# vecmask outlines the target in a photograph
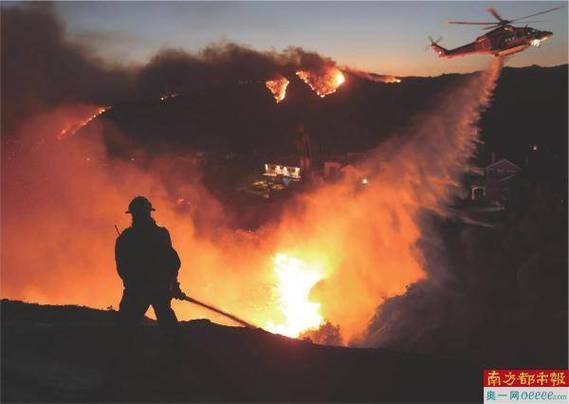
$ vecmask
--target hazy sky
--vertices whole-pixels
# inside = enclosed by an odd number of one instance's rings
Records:
[[[489,56],[473,56],[449,60],[438,59],[431,51],[424,52],[428,36],[443,37],[440,45],[451,48],[471,41],[482,32],[476,26],[461,26],[444,24],[449,19],[489,21],[494,20],[485,9],[494,6],[503,17],[512,19],[557,6],[567,5],[567,2],[455,2],[59,2],[55,4],[56,11],[65,24],[69,38],[81,42],[95,50],[98,55],[111,62],[124,64],[144,62],[161,48],[172,47],[196,51],[212,42],[231,41],[250,46],[258,50],[281,50],[291,45],[319,52],[341,63],[384,74],[407,75],[435,75],[445,72],[470,71],[482,68]],[[511,58],[508,64],[514,66],[537,64],[552,65],[567,63],[568,35],[568,16],[566,8],[533,19],[545,21],[530,25],[536,28],[553,31],[555,35],[540,48],[532,48]]]

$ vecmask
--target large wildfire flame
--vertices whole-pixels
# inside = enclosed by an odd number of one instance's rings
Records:
[[[272,80],[268,80],[265,84],[268,89],[273,95],[276,103],[278,104],[285,99],[287,86],[289,85],[289,80],[284,77],[279,75],[278,77]]]
[[[337,91],[337,90],[345,81],[345,77],[341,70],[333,67],[320,71],[299,71],[295,74],[306,83],[316,94],[322,98]]]
[[[415,245],[421,236],[421,228],[417,218],[422,209],[430,209],[441,213],[476,147],[478,133],[474,125],[491,96],[501,65],[496,63],[491,70],[464,81],[426,115],[418,119],[409,131],[381,145],[363,162],[345,170],[345,177],[337,183],[318,186],[312,191],[301,195],[287,212],[256,232],[237,232],[224,224],[224,211],[200,181],[199,165],[176,168],[176,156],[158,156],[141,168],[129,161],[115,160],[107,155],[101,136],[93,129],[89,136],[76,136],[60,143],[55,139],[59,133],[73,134],[67,123],[72,120],[82,125],[104,112],[105,108],[61,108],[35,117],[20,130],[18,148],[3,147],[2,194],[3,222],[2,297],[56,304],[80,304],[103,308],[117,304],[122,287],[114,270],[113,244],[116,236],[113,223],[124,229],[130,224],[124,209],[132,196],[146,194],[157,208],[155,216],[159,224],[167,226],[183,263],[179,281],[192,297],[207,301],[274,332],[296,337],[327,322],[338,325],[345,343],[356,342],[371,317],[384,299],[403,293],[408,285],[424,277],[422,255]],[[177,301],[174,306],[181,318],[208,317],[221,323],[225,320],[199,308]],[[197,231],[195,224],[198,220],[208,224],[208,228]],[[336,71],[330,76],[336,85],[331,91],[341,82]],[[177,202],[181,198],[188,202],[186,211]]]
[[[278,296],[278,302],[284,318],[284,322],[275,325],[272,321],[268,322],[266,327],[269,331],[291,337],[297,337],[303,332],[308,330],[317,329],[323,324],[324,320],[320,312],[320,303],[312,302],[309,298],[310,292],[316,283],[322,279],[323,275],[322,270],[308,267],[304,262],[296,258],[279,252],[274,259],[274,269],[277,280],[276,289]]]

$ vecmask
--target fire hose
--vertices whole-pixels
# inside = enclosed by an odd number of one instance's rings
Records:
[[[213,306],[200,301],[188,296],[184,293],[180,291],[180,293],[173,297],[177,298],[176,299],[185,301],[196,304],[207,309],[230,319],[248,328],[259,328],[252,324],[238,317]]]

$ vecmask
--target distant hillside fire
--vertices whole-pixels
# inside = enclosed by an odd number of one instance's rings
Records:
[[[265,85],[273,95],[275,100],[277,104],[284,100],[286,96],[286,90],[290,80],[280,75],[278,77],[272,80],[268,80]]]
[[[295,74],[306,83],[316,94],[322,98],[335,92],[345,81],[345,76],[339,69],[332,67],[317,72],[315,71],[299,71]]]
[[[392,75],[383,75],[375,73],[358,70],[356,69],[346,68],[349,73],[358,77],[375,82],[385,83],[392,84],[398,84],[402,82],[402,79]]]
[[[401,83],[401,79],[398,78],[394,76],[386,76],[384,80],[385,83]]]
[[[345,82],[345,76],[342,71],[334,67],[329,67],[314,71],[297,71],[296,75],[310,87],[319,97],[323,98],[336,92],[339,87]],[[280,75],[275,79],[266,81],[265,85],[273,95],[277,104],[285,99],[287,86],[290,84],[289,80],[281,75]]]
[[[88,116],[88,117],[77,122],[73,122],[61,130],[57,136],[60,141],[69,136],[72,136],[78,131],[87,125],[92,121],[108,110],[110,109],[110,105],[105,107],[97,107],[93,113]]]

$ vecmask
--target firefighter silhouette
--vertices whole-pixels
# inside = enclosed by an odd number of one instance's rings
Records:
[[[151,216],[151,212],[155,210],[148,199],[142,196],[137,196],[130,203],[126,213],[132,214],[132,226],[123,231],[116,240],[115,249],[115,255],[117,271],[123,282],[124,288],[123,295],[120,303],[118,316],[123,338],[123,343],[128,344],[134,333],[137,326],[150,306],[153,307],[159,325],[169,339],[175,338],[178,322],[175,314],[171,307],[171,299],[180,293],[177,277],[180,266],[180,259],[172,244],[169,232],[166,228],[158,226]]]

